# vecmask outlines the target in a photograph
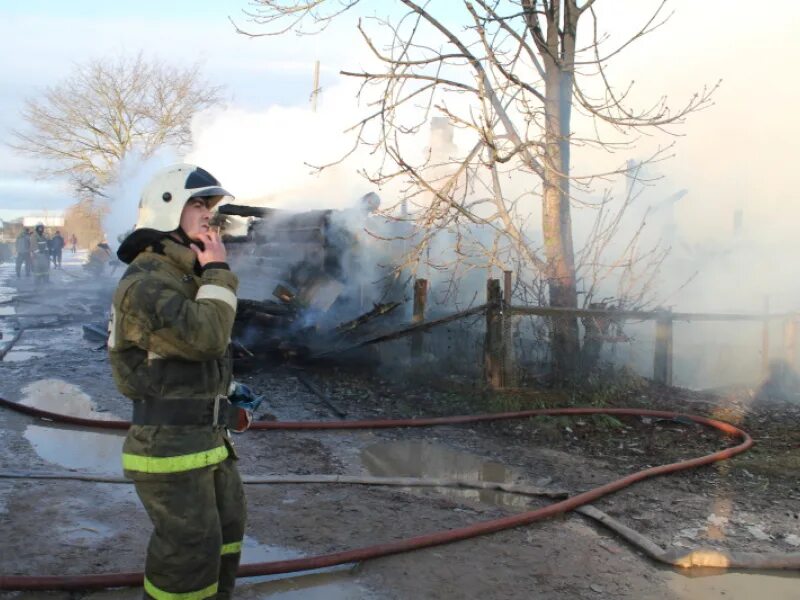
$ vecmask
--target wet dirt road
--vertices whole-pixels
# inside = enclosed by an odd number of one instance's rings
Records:
[[[574,514],[522,528],[454,544],[309,574],[241,580],[236,597],[289,599],[612,598],[684,600],[772,598],[779,600],[800,598],[797,574],[735,573],[685,573],[656,565],[591,521]],[[242,475],[330,473],[465,478],[544,485],[573,492],[593,487],[657,457],[633,453],[630,464],[618,457],[532,442],[515,428],[474,427],[350,432],[249,432],[236,438]],[[310,484],[248,486],[249,520],[243,562],[257,562],[332,552],[494,518],[544,503],[504,493],[470,490],[437,490]],[[102,573],[141,570],[150,526],[130,485],[88,482],[0,479],[0,574]],[[0,396],[52,410],[97,418],[128,418],[129,403],[115,391],[101,344],[82,338],[81,321],[104,319],[101,310],[114,282],[87,279],[76,261],[66,261],[64,273],[55,272],[50,289],[42,295],[13,279],[13,265],[0,264],[0,298],[33,293],[32,302],[0,306],[5,315],[60,312],[70,318],[26,318],[30,326],[52,319],[54,326],[28,329],[0,364]],[[792,551],[799,532],[800,495],[776,481],[753,474],[753,484],[730,485],[731,469],[716,467],[700,472],[644,483],[605,500],[598,506],[667,547],[694,547],[701,544],[751,551]],[[0,411],[0,463],[2,469],[58,471],[118,475],[121,435],[56,426],[8,411]],[[242,377],[268,396],[266,409],[281,419],[332,420],[330,412],[286,369],[274,368]],[[140,589],[80,593],[0,592],[0,598],[67,598],[116,599],[139,598]],[[315,378],[330,390],[380,385],[375,381],[344,381],[337,373],[315,373]],[[355,418],[373,417],[388,407],[352,401],[347,407]],[[4,345],[14,331],[7,317],[0,322]],[[721,439],[709,439],[709,447],[719,447]],[[638,446],[628,438],[626,448]]]

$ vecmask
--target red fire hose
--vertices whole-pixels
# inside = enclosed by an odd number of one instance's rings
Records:
[[[556,503],[534,510],[455,529],[431,533],[386,543],[329,554],[289,560],[240,565],[238,577],[246,577],[305,571],[361,561],[448,543],[528,524],[569,511],[644,479],[708,464],[730,458],[753,446],[752,438],[744,431],[728,423],[703,417],[665,411],[618,408],[564,408],[559,409],[541,409],[502,413],[419,419],[348,421],[334,422],[256,422],[251,429],[354,429],[428,426],[526,418],[547,415],[591,415],[598,414],[688,419],[702,425],[714,428],[727,435],[742,440],[739,444],[704,456],[642,470]],[[139,572],[99,575],[47,576],[0,576],[0,590],[80,590],[142,586],[143,574]],[[129,423],[124,421],[106,421],[74,417],[43,411],[0,398],[0,405],[16,411],[62,423],[109,429],[127,429]]]

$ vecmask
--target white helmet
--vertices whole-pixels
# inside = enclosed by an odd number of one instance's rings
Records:
[[[197,166],[189,164],[176,164],[159,171],[150,181],[142,192],[135,230],[148,229],[167,233],[175,230],[179,227],[181,215],[185,204],[191,198],[212,198],[211,208],[225,197],[233,198],[232,194],[221,187],[220,182],[207,171]]]

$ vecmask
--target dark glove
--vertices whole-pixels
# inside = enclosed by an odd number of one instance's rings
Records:
[[[237,433],[241,433],[247,430],[251,425],[253,418],[253,414],[264,399],[264,396],[255,394],[251,388],[243,384],[235,383],[233,392],[227,397],[233,408],[233,421],[230,425],[231,429]]]

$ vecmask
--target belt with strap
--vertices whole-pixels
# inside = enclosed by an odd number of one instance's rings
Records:
[[[134,402],[131,423],[138,425],[173,425],[177,426],[206,425],[215,425],[228,426],[229,412],[230,403],[225,396],[218,396],[212,400],[181,399],[138,400]]]

